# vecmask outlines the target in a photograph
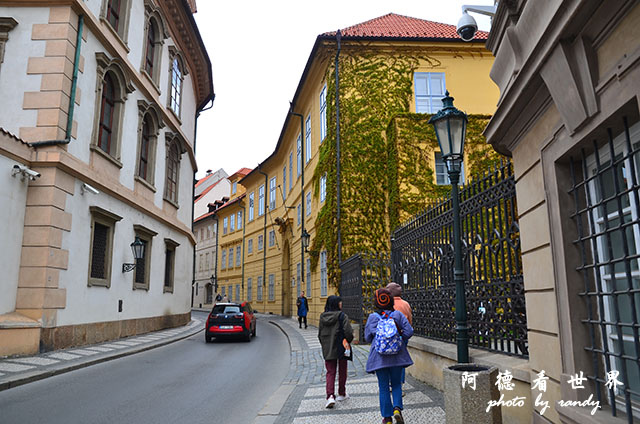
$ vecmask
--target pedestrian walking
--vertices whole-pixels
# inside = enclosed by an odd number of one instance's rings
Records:
[[[223,304],[224,303],[228,303],[229,301],[229,300],[226,294],[225,294],[222,299]]]
[[[394,298],[394,309],[402,313],[406,317],[412,327],[413,324],[412,317],[412,310],[410,304],[406,301],[401,298],[402,294],[402,286],[394,282],[390,282],[386,287]],[[406,369],[404,367],[402,370],[402,383],[404,386],[405,380]]]
[[[308,301],[305,295],[304,291],[302,291],[300,296],[298,297],[296,302],[298,310],[297,311],[299,324],[299,328],[303,328],[301,327],[304,320],[304,326],[307,330],[307,316],[309,308],[308,305]]]
[[[374,295],[374,303],[377,311],[370,314],[366,322],[364,336],[366,342],[370,342],[371,346],[366,368],[367,373],[375,373],[378,378],[380,411],[383,418],[382,423],[393,423],[393,417],[397,424],[404,424],[402,413],[403,407],[401,378],[403,369],[413,364],[412,360],[407,349],[407,341],[413,334],[413,329],[406,317],[400,312],[394,310],[394,299],[390,291],[385,288],[377,289]],[[391,385],[391,394],[388,390]]]
[[[324,312],[320,315],[318,336],[322,349],[323,356],[325,360],[326,376],[326,408],[333,408],[336,401],[344,401],[349,397],[346,392],[347,369],[348,365],[347,360],[353,358],[350,349],[350,344],[353,339],[353,331],[347,315],[342,310],[342,299],[338,296],[332,295],[327,298]],[[336,399],[335,395],[335,383],[336,371],[338,371],[338,395]]]

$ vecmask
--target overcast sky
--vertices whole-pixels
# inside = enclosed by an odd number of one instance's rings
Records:
[[[198,122],[197,147],[198,179],[209,169],[215,170],[222,168],[230,175],[243,167],[254,168],[274,151],[285,117],[316,38],[319,34],[351,26],[389,13],[393,13],[455,25],[460,17],[462,4],[492,5],[494,0],[326,0],[320,1],[266,0],[198,0],[195,17],[212,63],[213,80],[216,97],[213,108],[202,113]],[[481,29],[489,30],[488,18],[473,13]]]

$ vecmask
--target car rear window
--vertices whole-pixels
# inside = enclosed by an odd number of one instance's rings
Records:
[[[237,306],[221,305],[217,305],[213,307],[212,313],[217,314],[222,314],[239,313],[241,309]]]

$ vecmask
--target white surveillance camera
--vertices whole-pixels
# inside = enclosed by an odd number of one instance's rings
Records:
[[[84,194],[84,192],[88,192],[93,194],[95,195],[99,194],[99,191],[97,189],[90,185],[86,183],[83,183],[81,186],[81,193]]]
[[[457,32],[463,41],[471,41],[474,37],[477,31],[478,27],[477,23],[474,18],[464,11],[461,17],[458,22],[457,27]]]
[[[33,181],[41,176],[41,174],[22,165],[14,165],[13,168],[12,172],[12,176],[15,176],[17,174],[22,174],[22,180],[24,180],[26,176],[29,180]]]

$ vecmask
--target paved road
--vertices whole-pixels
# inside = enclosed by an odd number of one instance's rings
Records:
[[[205,344],[202,332],[183,340],[160,348],[93,366],[0,392],[0,424],[27,423],[68,424],[135,423],[139,424],[210,423],[234,423],[251,422],[271,395],[280,385],[289,370],[289,344],[281,331],[261,318],[258,322],[257,337],[249,343],[239,341]],[[206,314],[195,312],[192,314],[204,321]]]

